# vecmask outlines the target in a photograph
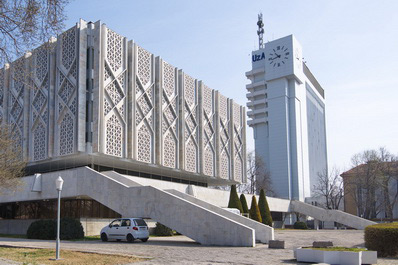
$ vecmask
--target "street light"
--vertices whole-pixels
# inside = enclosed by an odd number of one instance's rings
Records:
[[[57,220],[57,229],[56,248],[56,260],[57,260],[61,259],[59,257],[60,237],[60,204],[62,187],[64,182],[60,175],[56,180],[56,188],[58,192],[58,201]]]

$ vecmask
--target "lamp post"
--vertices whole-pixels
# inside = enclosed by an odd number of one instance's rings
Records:
[[[61,194],[63,183],[64,182],[60,175],[56,180],[56,188],[58,192],[58,201],[57,220],[57,228],[56,247],[56,260],[57,260],[61,259],[59,257],[60,237],[60,206]]]

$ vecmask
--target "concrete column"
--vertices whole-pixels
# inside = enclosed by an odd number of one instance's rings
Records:
[[[319,220],[318,219],[314,219],[314,230],[319,230]]]
[[[127,100],[128,111],[127,120],[127,157],[131,159],[131,158],[135,159],[135,155],[134,151],[135,145],[134,137],[135,123],[135,114],[134,116],[135,110],[135,73],[135,45],[133,41],[128,41],[128,64],[127,77],[128,81],[127,92],[128,97]]]
[[[87,23],[83,20],[81,18],[77,28],[78,34],[78,40],[77,38],[78,45],[78,49],[76,55],[78,76],[76,81],[77,97],[77,129],[76,136],[77,140],[76,151],[85,152],[86,150],[86,88],[87,76],[92,80],[92,69],[87,69],[87,47],[88,43],[87,32]]]
[[[219,92],[217,91],[215,91],[215,96],[214,94],[215,100],[215,122],[214,126],[215,132],[215,151],[216,149],[215,156],[216,154],[215,163],[215,175],[216,177],[220,177],[220,136],[219,132],[220,128],[220,124],[219,105]]]
[[[200,174],[204,174],[204,141],[203,114],[204,110],[203,109],[203,83],[204,82],[201,81],[197,82],[198,100],[198,109],[199,113],[198,118],[198,123],[199,125],[197,130],[199,131],[199,138],[198,145],[199,143],[198,162],[198,166],[199,172]]]
[[[163,120],[162,111],[162,107],[163,87],[162,89],[163,77],[162,73],[163,71],[162,60],[159,56],[155,58],[155,74],[154,72],[155,80],[154,94],[155,96],[154,110],[155,130],[155,142],[154,146],[155,150],[155,163],[159,165],[163,165],[163,147],[162,118]]]
[[[235,170],[235,158],[236,152],[234,142],[235,135],[234,124],[234,114],[233,107],[234,103],[232,99],[228,99],[229,104],[228,108],[229,112],[229,122],[228,126],[229,132],[229,141],[230,149],[229,147],[230,153],[230,180],[232,180],[236,181]]]
[[[179,119],[178,125],[179,131],[179,169],[183,170],[185,169],[185,165],[184,161],[185,157],[185,127],[184,106],[184,77],[183,79],[184,74],[182,70],[178,70],[178,88],[179,98],[178,103],[179,113],[178,111]]]

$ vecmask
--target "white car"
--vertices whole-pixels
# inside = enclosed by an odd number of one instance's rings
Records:
[[[122,240],[127,240],[128,242],[132,242],[136,239],[140,239],[142,242],[146,242],[149,237],[149,232],[148,227],[145,221],[141,218],[120,218],[113,221],[107,226],[102,229],[100,234],[102,241],[115,240],[119,241]]]

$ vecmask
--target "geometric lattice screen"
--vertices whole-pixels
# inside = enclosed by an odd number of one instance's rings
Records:
[[[130,169],[155,174],[164,174],[159,170],[164,170],[166,176],[180,177],[186,179],[202,180],[206,177],[240,181],[245,178],[245,117],[244,109],[208,86],[161,59],[124,37],[109,29],[99,21],[93,24],[82,21],[58,36],[57,39],[39,47],[0,70],[0,121],[9,123],[17,146],[16,150],[22,150],[22,158],[27,158],[29,162],[51,162],[53,158],[67,156],[104,155],[112,156],[112,159],[99,160],[98,164],[103,166],[138,167]],[[153,165],[148,168],[142,163]],[[179,176],[174,174],[180,170]]]
[[[214,101],[215,94],[213,90],[202,83],[202,106],[203,136],[203,148],[202,146],[203,153],[202,157],[203,161],[203,173],[208,176],[215,176],[215,170],[216,146],[215,139],[216,141],[215,132],[215,99]]]
[[[199,172],[199,159],[198,161],[199,153],[199,115],[198,94],[197,83],[195,79],[181,71],[183,94],[183,103],[182,105],[184,122],[183,129],[182,134],[183,132],[184,154],[185,154],[184,158],[185,166],[184,168],[186,171],[195,173]]]
[[[103,127],[105,138],[104,151],[106,154],[125,158],[126,154],[127,113],[126,101],[127,97],[127,60],[126,43],[125,38],[109,29],[104,29],[102,33],[105,40],[103,46],[103,68],[104,74],[103,79],[103,119],[104,127]]]
[[[218,93],[219,115],[219,144],[220,148],[219,153],[219,174],[221,178],[226,179],[231,179],[231,150],[230,145],[231,147],[230,141],[231,137],[230,124],[230,115],[229,100],[224,96]]]
[[[135,146],[134,157],[137,161],[148,163],[154,163],[155,159],[154,153],[155,135],[155,115],[154,108],[155,104],[154,77],[154,60],[153,55],[144,49],[137,45],[134,45],[135,56],[133,57],[135,61],[135,76],[133,94],[134,92],[134,109],[133,120],[135,128],[133,133]]]
[[[36,161],[46,159],[48,155],[48,139],[49,117],[49,106],[50,76],[49,72],[50,66],[50,47],[43,45],[33,51],[32,62],[34,66],[30,75],[32,80],[32,89],[29,90],[30,94],[30,136],[31,141],[30,144],[30,158]]]
[[[161,65],[161,76],[160,80],[162,80],[160,87],[161,107],[161,146],[160,150],[162,150],[161,157],[162,165],[171,168],[177,168],[178,164],[179,138],[178,134],[179,130],[178,126],[179,118],[178,98],[177,75],[177,69],[173,66],[162,60],[158,63]]]
[[[21,57],[11,64],[11,69],[10,84],[8,94],[8,105],[9,110],[8,121],[11,127],[10,127],[15,144],[15,150],[23,151],[26,147],[23,144],[24,132],[25,112],[24,108],[26,84],[27,83],[26,72],[27,74],[26,65],[26,61],[28,60],[23,57]]]
[[[243,111],[241,108],[241,106],[236,103],[232,103],[233,121],[233,138],[234,152],[233,156],[234,160],[234,180],[238,181],[242,181],[244,178],[244,152],[243,137],[244,131],[243,133],[244,128],[243,123]]]
[[[57,54],[55,92],[55,139],[56,153],[61,156],[71,154],[76,151],[77,123],[78,89],[78,84],[77,80],[79,52],[78,45],[78,41],[79,31],[77,26],[75,26],[60,35],[57,42]]]
[[[0,70],[0,126],[2,123],[4,119],[5,121],[5,116],[4,118],[5,112],[5,102],[4,104],[5,96],[5,89],[6,91],[5,84],[5,70],[6,69],[2,68]]]

